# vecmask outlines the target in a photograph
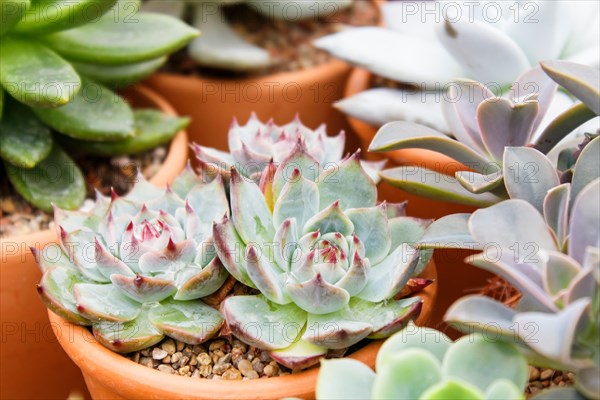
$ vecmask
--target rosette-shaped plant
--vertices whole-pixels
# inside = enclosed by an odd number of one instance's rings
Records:
[[[195,40],[188,46],[189,55],[201,66],[234,71],[247,71],[266,67],[271,64],[271,57],[267,50],[247,42],[241,37],[229,26],[223,13],[221,7],[233,4],[245,3],[254,11],[268,18],[273,18],[285,20],[291,23],[318,17],[322,15],[332,15],[335,11],[352,5],[352,0],[309,1],[283,0],[274,1],[267,0],[149,0],[144,3],[144,10],[169,14],[182,19],[186,16],[190,16],[189,22],[202,32],[202,40]],[[252,14],[247,16],[252,19]]]
[[[253,112],[246,124],[241,127],[235,117],[228,133],[228,141],[229,153],[193,144],[192,147],[198,160],[203,164],[203,169],[228,177],[232,166],[236,168],[237,172],[244,176],[258,181],[267,165],[272,161],[278,165],[288,158],[295,148],[298,142],[302,142],[305,150],[322,168],[335,168],[343,157],[345,142],[345,132],[341,131],[337,136],[328,136],[324,124],[313,130],[303,125],[298,116],[291,122],[283,126],[278,126],[271,119],[266,123],[261,122]],[[375,182],[379,181],[378,173],[386,162],[375,162],[361,161],[363,167],[368,174]],[[319,172],[316,168],[310,173],[314,181]]]
[[[430,222],[402,216],[403,205],[376,205],[377,195],[376,186],[361,167],[357,153],[326,169],[310,155],[300,140],[293,151],[277,168],[272,163],[266,167],[259,186],[239,173],[235,167],[231,169],[230,195],[232,215],[214,224],[213,233],[217,254],[229,272],[239,281],[260,291],[260,295],[228,297],[223,303],[222,310],[231,331],[243,341],[263,349],[272,350],[272,357],[291,368],[303,368],[316,362],[331,349],[344,349],[366,337],[375,338],[387,337],[420,313],[421,301],[419,297],[395,300],[411,276],[419,273],[427,263],[430,254],[417,252],[410,244],[418,240]]]
[[[381,87],[370,88],[336,104],[343,112],[377,126],[398,120],[421,123],[440,131],[453,134],[453,126],[444,119],[443,103],[440,99],[445,93],[455,79],[466,78],[493,85],[503,91],[508,90],[517,77],[541,61],[557,59],[580,63],[596,69],[600,67],[599,44],[600,8],[597,2],[537,1],[519,0],[512,2],[485,0],[474,3],[467,1],[442,1],[431,2],[385,2],[381,7],[383,27],[351,28],[317,40],[316,46],[346,61],[401,84],[401,89]],[[562,92],[551,110],[551,116],[573,102]],[[544,47],[540,45],[533,37],[544,37]]]
[[[447,115],[453,138],[430,128],[410,122],[401,121],[389,123],[380,129],[370,146],[370,151],[386,151],[410,148],[428,149],[450,157],[471,170],[456,172],[454,178],[418,166],[404,166],[386,170],[380,174],[385,181],[404,190],[428,197],[477,206],[487,206],[503,200],[521,187],[538,180],[537,170],[547,165],[530,164],[514,155],[523,148],[530,146],[542,153],[550,156],[555,169],[570,170],[571,163],[558,162],[563,149],[570,155],[581,137],[565,138],[584,123],[600,114],[600,73],[597,69],[568,62],[552,61],[542,63],[542,68],[535,68],[522,75],[512,87],[510,98],[497,97],[484,85],[471,81],[458,82],[457,97]],[[581,101],[549,123],[537,134],[557,88],[555,80]],[[546,191],[557,184],[550,187],[539,185],[538,207],[540,206]],[[505,147],[516,147],[515,152],[505,152]]]
[[[170,140],[187,122],[179,120],[175,122],[156,111],[147,110],[133,111],[126,101],[106,86],[124,86],[140,80],[160,67],[169,53],[178,49],[197,36],[198,32],[176,19],[163,15],[138,12],[140,0],[10,0],[0,4],[0,156],[5,166],[6,174],[17,192],[33,205],[46,211],[52,211],[52,202],[63,208],[76,209],[83,203],[85,196],[85,183],[82,173],[69,156],[69,152],[107,155],[128,154],[147,150]]]
[[[210,183],[204,183],[189,167],[165,190],[156,188],[141,178],[130,194],[123,197],[114,196],[110,199],[100,196],[90,211],[73,211],[55,210],[55,221],[60,239],[60,253],[56,255],[56,246],[35,253],[43,274],[38,290],[47,307],[69,321],[82,325],[92,325],[94,336],[105,346],[115,351],[125,353],[145,348],[159,341],[166,335],[190,344],[201,343],[216,333],[224,322],[221,314],[198,299],[211,294],[221,287],[228,274],[215,254],[212,237],[212,220],[229,214],[229,206],[222,181],[218,178]]]
[[[467,335],[454,342],[441,332],[430,328],[419,328],[411,324],[385,341],[378,354],[375,373],[368,367],[357,360],[345,359],[323,361],[317,383],[316,396],[319,400],[342,399],[413,399],[428,400],[441,399],[464,400],[511,400],[524,399],[523,392],[528,381],[528,368],[526,360],[513,345],[497,341],[492,338],[477,334]]]
[[[469,257],[468,262],[502,277],[519,290],[523,295],[515,310],[487,297],[469,295],[453,304],[446,314],[446,320],[466,331],[491,330],[505,341],[517,342],[533,364],[556,369],[572,371],[576,374],[576,386],[584,396],[596,399],[600,398],[600,213],[600,184],[598,158],[600,151],[600,137],[585,148],[575,168],[573,182],[558,186],[550,190],[543,201],[543,213],[524,200],[508,200],[471,214],[458,214],[445,217],[433,223],[425,233],[421,247],[458,247],[483,249],[483,253]],[[589,181],[591,170],[595,178]]]

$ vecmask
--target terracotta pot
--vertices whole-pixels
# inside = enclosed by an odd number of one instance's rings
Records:
[[[85,393],[85,386],[80,373],[60,348],[54,335],[46,314],[46,309],[40,300],[35,288],[41,276],[34,259],[30,252],[29,247],[41,248],[50,243],[56,242],[56,234],[53,228],[30,235],[0,239],[0,317],[1,329],[0,376],[1,398],[21,399],[66,398],[72,390]],[[186,132],[181,131],[172,141],[164,163],[150,181],[156,185],[163,186],[174,178],[184,168],[188,153],[188,141]],[[150,88],[138,84],[124,93],[134,106],[157,108],[171,115],[177,115],[172,106]]]
[[[167,374],[135,363],[109,350],[97,342],[88,329],[67,322],[50,311],[48,311],[53,330],[59,342],[68,355],[81,369],[93,399],[224,399],[278,399],[286,397],[298,397],[306,400],[314,398],[316,381],[319,369],[315,367],[305,371],[281,377],[244,381],[235,381],[196,379]],[[430,316],[435,306],[437,289],[433,283],[421,293],[424,302],[421,314],[416,323],[420,325],[427,325],[430,321]],[[373,367],[377,352],[383,341],[377,339],[349,356]],[[431,262],[424,272],[422,277],[436,279],[435,263]]]
[[[296,72],[286,72],[265,76],[240,79],[213,79],[201,77],[191,77],[172,74],[157,74],[148,79],[146,83],[160,93],[172,103],[180,114],[192,117],[192,122],[188,129],[190,140],[206,146],[227,151],[227,133],[234,116],[241,123],[245,123],[253,111],[264,121],[272,117],[277,124],[289,123],[297,113],[305,125],[314,128],[323,123],[327,123],[328,134],[336,134],[341,130],[349,130],[344,115],[331,106],[334,102],[342,98],[346,81],[351,70],[350,66],[340,61],[333,61],[317,67]],[[358,144],[355,139],[349,148],[356,148]]]

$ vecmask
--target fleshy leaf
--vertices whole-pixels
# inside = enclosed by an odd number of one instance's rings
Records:
[[[534,148],[545,154],[547,154],[570,133],[588,121],[598,116],[593,112],[583,103],[576,103],[575,105],[555,117],[538,136],[534,144]]]
[[[0,10],[0,20],[2,21],[2,25],[0,27],[0,36],[11,30],[26,14],[31,4],[31,0],[15,0],[10,2],[3,2],[2,8]]]
[[[347,304],[350,298],[349,293],[344,289],[335,286],[329,283],[322,277],[319,272],[312,279],[305,282],[297,283],[287,283],[286,288],[289,296],[297,306],[312,314],[327,314],[338,310]]]
[[[280,226],[287,218],[296,218],[297,235],[300,235],[302,228],[309,219],[319,211],[319,192],[316,185],[313,181],[306,179],[300,175],[300,170],[296,169],[290,179],[285,185],[281,191],[274,206],[273,213],[273,219],[276,226]]]
[[[213,223],[213,233],[217,255],[229,273],[239,281],[250,287],[255,287],[246,272],[243,258],[245,254],[245,246],[239,237],[230,219],[226,217],[219,222]]]
[[[143,152],[166,143],[189,124],[189,119],[170,116],[159,111],[151,109],[137,109],[133,111],[135,135],[122,140],[114,141],[94,141],[73,139],[68,137],[62,138],[61,142],[67,147],[81,152],[87,154],[106,156],[115,156],[125,154],[135,154]]]
[[[177,277],[178,292],[172,297],[176,300],[191,300],[207,296],[217,291],[223,284],[229,275],[218,257],[214,257],[211,262],[202,269],[196,268],[190,268],[182,270]]]
[[[490,385],[487,389],[485,393],[485,399],[488,400],[501,399],[505,399],[524,400],[525,398],[523,391],[516,385],[512,382],[508,380],[504,379],[498,379]]]
[[[546,291],[552,295],[556,295],[561,291],[568,287],[575,276],[580,272],[581,268],[574,260],[560,252],[548,252],[546,256],[547,260],[544,265],[544,286]]]
[[[555,81],[566,89],[590,108],[596,115],[600,115],[600,71],[596,68],[571,62],[558,60],[542,61],[541,65],[545,72]]]
[[[371,398],[372,385],[375,379],[376,375],[371,369],[361,362],[351,359],[341,359],[337,360],[322,360],[316,386],[316,395],[318,399],[354,399],[359,400]]]
[[[504,180],[501,169],[489,174],[480,174],[476,172],[468,171],[458,171],[455,173],[455,177],[462,186],[474,194],[480,194],[494,190],[504,183]],[[496,168],[496,164],[490,164],[495,168]]]
[[[74,295],[77,302],[77,309],[79,313],[94,322],[100,321],[123,322],[134,320],[140,314],[141,305],[123,294],[115,286],[102,284],[78,283],[74,287]]]
[[[413,194],[438,200],[482,207],[489,206],[502,200],[503,199],[490,193],[474,194],[465,189],[455,178],[430,170],[424,168],[411,166],[388,169],[381,172],[382,179],[394,186]]]
[[[182,47],[193,38],[198,35],[197,31],[178,20],[165,15],[150,13],[137,13],[131,18],[134,22],[126,20],[130,13],[123,13],[116,18],[109,13],[93,23],[65,31],[54,33],[44,37],[44,41],[57,52],[72,60],[84,62],[111,65],[123,65],[151,60],[172,52]]]
[[[56,107],[66,104],[72,100],[80,88],[81,81],[78,75],[71,65],[50,49],[37,42],[26,39],[11,37],[5,37],[0,44],[0,52],[2,56],[0,63],[0,81],[3,87],[8,93],[21,102],[33,107]]]
[[[129,86],[149,76],[163,65],[167,59],[166,55],[151,60],[138,63],[119,65],[105,65],[91,64],[79,62],[72,62],[72,64],[79,73],[107,86],[116,88]]]
[[[600,153],[600,137],[597,137],[586,145],[577,159],[573,173],[571,192],[572,190],[572,205],[581,191],[590,183],[600,177],[600,161],[598,156]]]
[[[104,86],[84,80],[81,89],[68,104],[58,108],[46,109],[39,108],[34,110],[36,114],[41,120],[52,128],[71,137],[84,140],[112,141],[126,139],[134,134],[134,117],[131,109],[124,99]]]
[[[156,307],[150,309],[148,318],[152,324],[169,336],[188,344],[198,344],[203,342],[215,335],[220,329],[224,322],[222,315],[215,309],[198,300],[192,301],[175,301],[170,299],[161,303]]]
[[[376,185],[366,173],[362,167],[359,160],[360,153],[358,152],[338,164],[333,164],[328,166],[324,166],[324,170],[318,178],[317,185],[319,189],[320,200],[319,204],[321,209],[334,202],[338,201],[342,210],[350,208],[372,207],[376,205],[377,193]]]
[[[124,354],[148,348],[162,340],[164,336],[162,332],[153,325],[148,319],[148,311],[144,310],[132,321],[120,322],[103,321],[93,325],[93,330],[95,338],[106,347],[116,352]]]
[[[259,348],[269,350],[284,349],[294,343],[305,325],[307,316],[306,312],[293,304],[283,305],[278,305],[269,301],[261,296],[235,296],[227,298],[223,303],[222,310],[229,327],[236,337],[249,344]]]
[[[600,248],[600,231],[598,227],[600,224],[600,211],[598,207],[600,203],[600,179],[596,179],[595,181],[589,184],[580,192],[578,197],[573,204],[570,221],[569,249],[568,254],[582,265],[584,258],[586,249],[590,246]]]
[[[469,231],[468,222],[471,214],[463,213],[458,213],[445,216],[433,222],[424,233],[422,237],[418,242],[418,247],[422,249],[437,248],[475,248],[476,242]]]
[[[294,261],[293,256],[298,244],[298,238],[296,224],[296,220],[292,218],[284,221],[280,226],[275,234],[274,243],[275,247],[273,251],[273,257],[275,262],[283,272],[290,271],[292,261]]]
[[[63,209],[78,209],[84,201],[86,190],[83,175],[77,166],[66,153],[55,144],[47,157],[31,169],[20,169],[5,162],[6,173],[16,191],[30,203],[47,212],[52,212],[52,203]]]
[[[37,286],[37,290],[42,300],[47,307],[55,313],[73,323],[81,325],[88,325],[91,323],[78,312],[76,299],[73,294],[73,286],[84,281],[78,273],[70,269],[61,267],[50,267],[43,275],[39,285]]]
[[[556,235],[561,245],[565,242],[568,234],[568,227],[569,209],[571,188],[571,184],[563,184],[549,190],[544,199],[543,208],[545,221]]]
[[[355,252],[351,263],[350,267],[346,273],[335,285],[347,291],[351,297],[362,291],[366,285],[368,280],[369,265],[369,261],[361,258],[357,252]]]
[[[254,183],[249,181],[238,173],[235,169],[231,169],[231,202],[232,218],[238,234],[243,239],[245,243],[260,241],[264,243],[271,241],[274,236],[275,232],[273,225],[272,216],[264,197],[258,186]]]
[[[245,259],[246,263],[246,272],[254,284],[267,299],[279,304],[287,304],[291,301],[287,297],[280,278],[281,270],[271,262],[268,254],[261,253],[261,248],[249,243],[246,249]]]
[[[420,349],[408,349],[401,352],[389,356],[383,369],[378,372],[373,385],[372,398],[383,399],[417,399],[431,386],[441,381],[442,377],[441,365],[437,358],[426,350]]]
[[[18,167],[25,168],[32,168],[48,156],[52,148],[53,139],[49,128],[39,121],[30,108],[16,102],[11,101],[6,104],[4,117],[0,121],[0,157],[10,163]]]
[[[419,248],[419,261],[413,272],[413,276],[419,275],[425,268],[430,261],[433,254],[433,249],[421,249],[419,244],[426,230],[431,225],[432,220],[409,217],[398,217],[389,221],[391,233],[392,244],[391,248],[394,249],[403,244],[408,244],[412,247]]]
[[[419,398],[422,400],[454,400],[459,399],[482,400],[484,399],[484,394],[477,388],[462,380],[444,380],[428,388]]]
[[[163,300],[175,293],[177,289],[173,281],[149,276],[138,275],[134,277],[114,274],[110,277],[112,284],[128,297],[140,303],[158,302]]]
[[[321,167],[316,159],[310,155],[303,140],[298,140],[295,147],[277,168],[274,178],[273,187],[273,197],[277,200],[281,191],[285,185],[295,173],[296,169],[300,170],[301,176],[306,179],[317,182],[321,171]]]
[[[503,304],[485,296],[469,295],[461,298],[451,305],[444,316],[444,320],[453,326],[465,332],[475,332],[485,331],[486,334],[495,335],[501,335],[510,339],[514,339],[513,319],[516,314],[515,310],[508,307]]]
[[[363,243],[365,247],[365,257],[368,258],[372,265],[376,265],[388,255],[391,247],[391,235],[385,205],[381,205],[377,207],[348,209],[345,214],[352,222],[354,226],[354,232]]]
[[[507,191],[512,199],[521,199],[527,201],[531,204],[542,214],[543,208],[544,199],[548,191],[560,184],[559,178],[555,167],[546,156],[537,150],[526,147],[507,147],[504,152],[503,165],[503,170],[504,180]]]
[[[322,234],[339,232],[344,236],[350,235],[354,230],[354,226],[352,222],[344,213],[341,209],[338,200],[320,212],[312,216],[304,225],[303,232],[305,234],[318,231]]]
[[[293,370],[304,369],[317,363],[327,355],[328,349],[317,346],[304,340],[300,339],[287,348],[279,350],[272,351],[269,353],[272,359],[285,366]]]
[[[442,366],[442,370],[445,376],[467,381],[478,387],[481,391],[485,391],[493,382],[499,379],[506,379],[512,382],[523,391],[528,381],[528,366],[526,361],[515,347],[508,343],[491,341],[482,335],[470,335],[457,340],[446,353]],[[488,365],[495,365],[494,374],[489,373]]]

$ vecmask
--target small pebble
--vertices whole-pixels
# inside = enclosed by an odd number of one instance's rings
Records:
[[[554,371],[550,369],[545,369],[541,372],[540,377],[540,379],[543,381],[550,379],[554,373]]]
[[[241,380],[242,376],[240,372],[237,369],[231,368],[227,370],[222,374],[222,378],[226,380]]]
[[[175,373],[175,371],[171,366],[164,364],[160,364],[157,369],[162,372],[173,374]]]
[[[161,346],[163,350],[165,350],[168,354],[172,355],[174,354],[176,350],[176,346],[173,340],[171,339],[167,339]]]
[[[197,358],[199,363],[202,365],[210,365],[212,361],[210,356],[206,353],[200,353]]]
[[[238,368],[241,373],[245,376],[249,376],[251,372],[255,373],[257,372],[253,370],[251,361],[246,360],[241,360],[238,364]]]
[[[264,373],[265,375],[270,377],[275,376],[278,371],[277,367],[274,366],[270,364],[264,367]]]
[[[213,367],[213,372],[218,375],[221,375],[226,371],[232,367],[233,366],[229,363],[224,363],[226,364],[218,364]]]
[[[532,381],[539,379],[540,375],[540,373],[538,369],[534,367],[530,366],[529,369],[529,380]]]
[[[152,358],[156,360],[163,360],[169,354],[164,349],[160,348],[154,348],[152,352]]]
[[[153,362],[152,358],[148,357],[141,357],[139,363],[144,366],[152,368],[153,366]]]

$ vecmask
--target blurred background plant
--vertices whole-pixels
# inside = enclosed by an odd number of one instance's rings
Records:
[[[202,37],[192,41],[188,48],[189,55],[201,66],[236,71],[246,71],[259,69],[268,66],[272,60],[267,50],[246,41],[229,26],[222,11],[222,7],[235,4],[245,3],[254,11],[268,18],[296,22],[331,14],[332,12],[348,7],[352,4],[352,0],[334,0],[325,2],[315,1],[302,1],[286,0],[280,1],[258,0],[149,0],[143,3],[143,10],[168,14],[184,20],[190,21],[192,25],[202,31]]]
[[[197,31],[174,18],[158,14],[139,12],[140,2],[136,0],[82,0],[68,4],[58,0],[46,1],[19,0],[2,3],[2,26],[0,32],[0,152],[8,178],[18,193],[30,203],[45,211],[52,211],[52,203],[66,209],[75,209],[82,205],[86,192],[84,177],[68,153],[85,153],[109,156],[142,152],[168,141],[189,122],[185,119],[169,117],[153,110],[132,110],[125,100],[108,87],[119,88],[134,83],[155,71],[166,59],[166,55],[182,47],[198,35]]]
[[[431,2],[386,2],[380,6],[384,27],[365,27],[353,28],[316,40],[315,45],[341,59],[368,70],[385,81],[379,87],[375,87],[338,102],[336,106],[345,113],[378,127],[392,121],[401,120],[423,124],[442,132],[453,134],[453,126],[443,118],[449,112],[440,97],[451,97],[446,92],[456,78],[467,78],[489,85],[496,95],[506,94],[517,77],[541,61],[552,59],[574,61],[596,69],[600,67],[600,7],[598,2],[536,1],[519,0],[514,2],[481,1],[477,3],[441,1]],[[574,100],[565,93],[560,92],[548,107],[548,114],[553,117],[570,107]],[[540,45],[539,38],[544,38],[544,45]]]

